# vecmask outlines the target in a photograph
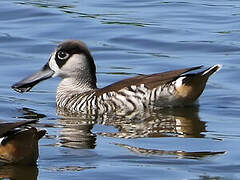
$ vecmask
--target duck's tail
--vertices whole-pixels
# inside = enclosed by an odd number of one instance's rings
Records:
[[[202,93],[206,85],[206,83],[208,79],[211,75],[215,73],[221,69],[222,65],[218,64],[198,73],[188,74],[182,76],[177,79],[176,82],[175,87],[180,98],[183,98],[186,103],[187,104],[191,104],[191,102],[193,102],[197,100],[197,99]]]
[[[204,76],[208,78],[209,77],[213,74],[220,70],[222,67],[222,65],[221,64],[217,64],[207,69],[200,73],[201,76]]]

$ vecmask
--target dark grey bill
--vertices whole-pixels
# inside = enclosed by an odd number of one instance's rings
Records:
[[[48,64],[48,62],[41,70],[18,82],[13,85],[12,86],[13,89],[18,92],[22,93],[27,92],[37,84],[42,81],[51,78],[53,76],[54,72],[55,71],[51,70]]]

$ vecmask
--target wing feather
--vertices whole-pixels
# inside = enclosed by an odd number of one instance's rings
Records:
[[[97,90],[96,95],[101,95],[107,92],[116,91],[116,92],[125,87],[128,87],[132,85],[136,85],[144,84],[147,88],[152,89],[156,87],[160,86],[164,84],[172,81],[176,79],[183,74],[188,72],[202,68],[204,66],[196,66],[198,67],[194,67],[169,71],[161,73],[146,75],[142,75],[126,79],[123,80],[112,84],[101,89]]]

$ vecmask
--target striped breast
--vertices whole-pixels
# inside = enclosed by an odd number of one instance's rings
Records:
[[[82,112],[93,113],[92,111],[94,111],[98,109],[97,97],[95,93],[95,91],[85,92],[87,93],[80,93],[68,92],[62,91],[64,92],[58,92],[56,98],[57,107],[61,108],[75,112],[82,111]]]

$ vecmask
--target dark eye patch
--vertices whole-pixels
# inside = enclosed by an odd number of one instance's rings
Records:
[[[60,68],[66,63],[70,56],[70,54],[69,53],[65,51],[60,50],[56,52],[55,59],[58,66]]]
[[[64,51],[59,51],[57,54],[58,59],[62,59],[63,60],[68,58],[69,57],[69,53],[68,53]]]

